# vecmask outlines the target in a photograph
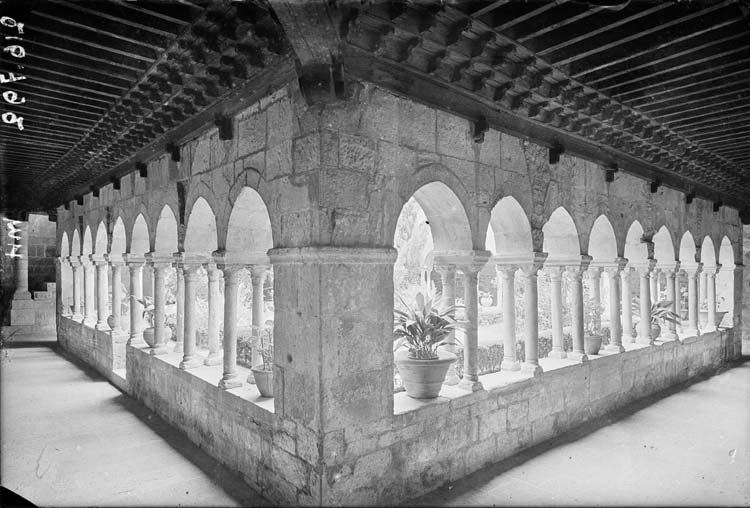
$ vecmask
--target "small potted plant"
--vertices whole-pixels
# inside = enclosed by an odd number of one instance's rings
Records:
[[[492,298],[489,292],[480,291],[480,296],[479,300],[482,307],[488,307],[492,305]]]
[[[603,334],[597,326],[597,322],[601,315],[602,309],[603,309],[601,305],[594,305],[593,302],[585,307],[584,320],[584,351],[586,355],[598,355],[602,345],[603,338]]]
[[[672,300],[662,300],[652,305],[650,314],[651,332],[651,340],[656,339],[660,334],[662,329],[660,323],[671,322],[678,325],[680,324],[680,319],[678,315],[671,310]]]
[[[271,326],[260,327],[258,335],[256,339],[261,359],[261,363],[256,365],[251,368],[256,386],[262,397],[272,398],[274,396],[273,389],[273,332]]]
[[[120,312],[121,320],[128,313],[130,296],[127,290],[122,285],[121,294]],[[110,314],[107,319],[107,323],[111,330],[115,330],[115,318],[113,314]]]
[[[394,308],[394,358],[406,392],[410,397],[420,399],[437,398],[450,365],[456,361],[456,354],[438,348],[445,345],[454,344],[455,340],[449,342],[451,333],[459,327],[451,315],[455,307],[450,307],[441,311],[433,306],[433,298],[426,298],[421,292],[416,295],[416,305],[412,307],[401,299],[402,309]]]
[[[143,331],[143,336],[144,340],[149,346],[153,348],[155,344],[155,330],[154,325],[155,309],[152,297],[146,296],[144,298],[136,300],[143,306],[143,317],[148,326]],[[165,322],[164,331],[164,342],[167,342],[171,337],[172,330]]]

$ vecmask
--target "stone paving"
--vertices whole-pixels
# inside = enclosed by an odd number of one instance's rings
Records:
[[[0,377],[1,413],[1,484],[40,506],[268,506],[268,502],[250,490],[238,476],[229,472],[140,404],[123,394],[90,369],[71,363],[55,351],[55,342],[34,344],[26,337],[22,348],[6,349],[0,352],[3,358]]]
[[[669,391],[670,396],[651,397],[617,412],[607,420],[602,420],[533,448],[501,463],[484,469],[408,504],[419,506],[502,506],[507,505],[554,506],[660,506],[683,505],[706,506],[750,506],[750,362],[746,362],[712,377],[687,386],[683,385]]]

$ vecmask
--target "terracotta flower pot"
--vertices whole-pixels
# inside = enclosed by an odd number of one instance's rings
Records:
[[[586,355],[598,355],[602,345],[603,336],[598,334],[586,334],[584,337],[584,351]]]
[[[430,360],[422,360],[409,358],[407,349],[401,349],[394,354],[394,358],[403,382],[406,393],[412,398],[423,399],[436,398],[440,391],[450,365],[457,360],[456,355],[447,351],[438,350],[438,359]]]
[[[111,330],[114,330],[115,328],[115,319],[113,315],[109,315],[107,319],[107,324]]]
[[[659,324],[653,323],[651,325],[651,332],[650,336],[652,340],[658,338],[661,332],[661,327]]]
[[[148,345],[148,346],[153,348],[155,343],[155,331],[153,327],[148,327],[150,328],[145,328],[143,331],[143,336],[144,340]]]
[[[274,396],[273,389],[273,370],[264,370],[262,363],[256,366],[251,368],[255,381],[256,386],[262,397],[271,398]]]

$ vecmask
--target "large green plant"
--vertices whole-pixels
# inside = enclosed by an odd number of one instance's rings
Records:
[[[679,315],[673,312],[671,308],[673,302],[670,300],[662,300],[652,304],[650,310],[650,324],[658,324],[661,322],[671,322],[676,324],[680,324],[680,319]],[[640,298],[636,297],[633,301],[632,308],[634,312],[640,312]]]
[[[426,360],[438,358],[437,349],[441,346],[456,343],[455,337],[451,342],[446,341],[459,326],[451,314],[455,311],[455,307],[450,307],[440,310],[433,305],[434,298],[425,297],[421,292],[416,295],[414,306],[410,306],[399,297],[403,309],[394,308],[394,352],[402,347],[408,347],[410,358]]]

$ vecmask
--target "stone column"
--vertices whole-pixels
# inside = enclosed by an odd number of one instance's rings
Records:
[[[165,332],[166,328],[165,311],[166,302],[165,271],[171,265],[167,262],[157,262],[153,263],[153,281],[154,287],[153,291],[154,313],[154,346],[150,349],[150,354],[155,355],[162,355],[168,352]]]
[[[707,273],[702,270],[699,275],[699,298],[697,303],[698,311],[699,329],[705,331],[707,322],[707,316],[701,315],[701,310],[703,307],[703,305],[707,303]]]
[[[260,341],[256,338],[260,337],[260,331],[264,324],[264,312],[263,287],[268,267],[264,265],[253,265],[251,268],[251,279],[253,295],[252,300],[252,336],[254,337],[251,362],[253,366],[263,363],[260,351]],[[253,374],[249,374],[247,382],[254,383]]]
[[[700,271],[700,264],[693,264],[689,265],[685,265],[684,269],[687,275],[688,281],[688,324],[686,328],[684,328],[684,334],[687,336],[695,336],[699,335],[698,322],[698,293],[697,282],[698,274]]]
[[[217,386],[223,389],[236,388],[242,386],[242,382],[237,371],[237,340],[238,328],[237,324],[239,303],[239,285],[243,267],[238,265],[217,264],[218,269],[222,270],[224,277],[224,310],[223,375]]]
[[[654,269],[651,273],[649,277],[650,298],[650,302],[655,303],[659,301],[659,279],[660,269]]]
[[[602,319],[601,290],[601,267],[589,267],[587,270],[591,284],[593,304],[595,308],[594,319],[594,330],[598,333],[600,332],[602,327],[601,323]]]
[[[441,304],[442,309],[447,309],[455,307],[455,289],[456,267],[450,264],[440,265],[436,264],[435,268],[441,276],[442,287]],[[449,385],[457,385],[460,380],[457,374],[455,361],[449,368],[444,384]],[[453,344],[445,346],[445,350],[455,354],[456,349],[455,344],[455,332],[452,332],[447,340]],[[455,319],[455,309],[448,314]]]
[[[538,286],[537,282],[538,272],[541,269],[543,261],[547,258],[547,253],[534,253],[534,261],[530,264],[520,266],[524,276],[525,288],[525,358],[521,370],[536,376],[542,374],[542,369],[539,364],[538,353],[539,334],[538,325]]]
[[[15,272],[15,290],[13,296],[13,300],[28,300],[32,298],[28,285],[28,221],[15,221],[12,223],[16,230],[11,233],[16,236],[15,243],[18,247],[14,250],[16,259]]]
[[[72,310],[68,302],[71,301],[69,291],[72,290],[72,284],[67,284],[66,281],[70,280],[69,277],[72,276],[72,265],[69,256],[59,258],[60,262],[60,274],[58,287],[60,288],[61,310],[60,314],[64,317],[68,318],[72,317]]]
[[[200,276],[198,272],[200,264],[183,264],[184,284],[184,329],[183,352],[183,359],[179,366],[182,369],[190,369],[200,366],[202,363],[197,353],[196,334],[196,322],[195,309],[196,291]]]
[[[482,251],[474,251],[471,255],[471,260],[458,266],[464,277],[464,303],[465,307],[464,328],[464,342],[463,346],[464,358],[464,374],[458,386],[469,391],[477,391],[483,389],[478,377],[478,273],[486,263],[489,257],[489,253]]]
[[[142,320],[143,307],[137,300],[143,298],[142,287],[142,272],[144,261],[135,259],[128,256],[127,264],[130,271],[130,329],[129,338],[126,344],[135,347],[141,347],[146,346],[143,336],[143,327]]]
[[[220,307],[219,280],[221,273],[213,262],[206,265],[208,277],[208,325],[207,329],[209,348],[209,353],[204,362],[205,365],[218,365],[222,363],[222,358],[220,348],[220,339],[219,335],[220,329],[220,319],[221,311]]]
[[[704,272],[706,276],[706,287],[707,309],[707,317],[706,324],[704,328],[704,332],[709,332],[716,331],[717,328],[716,323],[716,289],[715,280],[717,272],[721,269],[719,264],[714,267],[708,267]]]
[[[96,299],[96,276],[95,267],[91,260],[82,256],[81,261],[84,268],[84,323],[90,326],[94,326],[96,323],[96,307],[95,303]]]
[[[607,267],[605,270],[609,285],[609,302],[610,338],[609,344],[605,345],[605,351],[609,353],[617,353],[625,351],[621,341],[623,337],[621,322],[621,304],[620,299],[621,295],[620,282],[622,269],[627,261],[623,259],[618,259],[616,265]]]
[[[551,267],[545,267],[545,271],[548,271],[551,284],[551,308],[552,330],[552,349],[548,356],[550,358],[556,358],[561,359],[567,357],[564,346],[563,320],[562,299],[562,279],[563,269],[559,266],[553,266]]]
[[[679,264],[673,269],[663,270],[666,281],[666,300],[672,302],[669,308],[672,312],[677,312],[677,308],[676,301],[677,297],[675,293],[675,282],[676,274],[679,269]],[[678,339],[676,328],[676,324],[672,322],[666,322],[666,330],[662,330],[662,337],[666,340],[674,340]]]
[[[97,302],[97,315],[96,330],[109,331],[110,327],[107,323],[107,304],[109,288],[108,287],[108,262],[103,257],[95,260],[92,256],[92,261],[96,264],[97,278],[96,276],[97,284],[96,290]]]
[[[121,311],[122,299],[122,263],[110,260],[112,268],[112,314],[114,322],[114,326],[113,331],[117,332],[122,330],[122,315]]]
[[[64,288],[63,275],[64,266],[65,260],[61,257],[55,257],[55,269],[56,291],[56,315],[62,316],[66,316]]]
[[[501,365],[501,370],[510,371],[515,371],[520,370],[520,364],[517,359],[516,350],[515,323],[515,299],[514,284],[516,267],[513,265],[497,265],[497,269],[501,275],[501,279],[503,294],[503,310],[502,314],[503,318],[503,359]],[[464,351],[466,355],[466,348],[464,345]]]
[[[640,318],[636,342],[642,344],[654,344],[651,335],[651,295],[650,284],[651,274],[653,270],[653,260],[649,260],[650,262],[637,266],[637,270],[640,278]]]
[[[83,318],[80,305],[81,299],[81,279],[80,275],[81,269],[80,260],[76,258],[71,258],[71,262],[73,282],[73,300],[72,319],[80,322]]]
[[[674,287],[673,291],[675,296],[675,304],[674,308],[675,312],[680,318],[680,323],[675,326],[676,332],[682,333],[683,330],[681,314],[682,310],[681,301],[681,270],[677,267],[674,272]],[[677,266],[679,267],[679,262]]]
[[[496,297],[496,306],[499,310],[502,309],[503,295],[502,276],[501,271],[502,271],[500,266],[496,266],[496,282],[497,286]]]
[[[184,274],[182,266],[178,264],[175,267],[176,273],[177,285],[175,298],[176,302],[175,329],[175,343],[174,352],[181,353],[183,352],[184,339],[184,330],[185,324],[184,320],[185,300],[185,295]]]
[[[568,354],[568,357],[582,362],[588,360],[584,350],[584,320],[583,297],[583,289],[582,282],[583,272],[588,266],[588,262],[584,261],[581,265],[573,266],[567,268],[567,272],[571,280],[572,286],[572,300],[571,304],[572,328],[572,352]]]
[[[635,342],[633,330],[632,309],[632,292],[630,284],[630,276],[633,269],[629,266],[621,271],[621,292],[622,296],[621,300],[622,312],[622,324],[624,341],[630,343]]]

